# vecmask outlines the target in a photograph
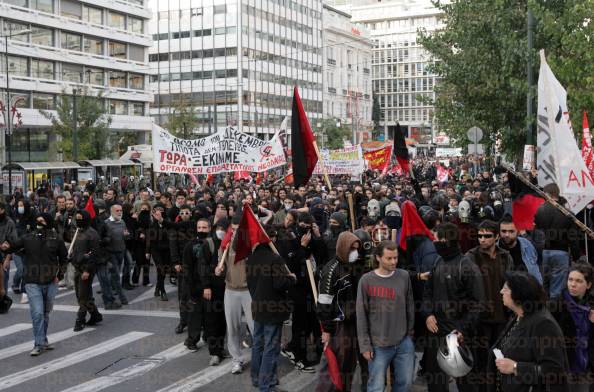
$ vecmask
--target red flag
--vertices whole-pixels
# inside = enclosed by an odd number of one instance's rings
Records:
[[[297,86],[295,86],[294,91],[292,107],[291,124],[291,146],[292,166],[294,182],[295,187],[305,185],[311,177],[318,160],[318,157],[314,145],[315,140],[308,120],[299,95]]]
[[[544,203],[544,199],[523,182],[517,178],[515,174],[508,171],[508,180],[512,198],[512,218],[517,230],[532,230],[534,227],[534,217],[540,205]]]
[[[89,214],[91,219],[95,218],[96,215],[93,203],[93,200],[91,196],[89,196],[89,197],[84,208]]]
[[[392,151],[392,146],[388,145],[380,149],[369,151],[364,154],[364,159],[368,162],[368,166],[370,169],[383,171],[387,168],[389,164]]]
[[[592,148],[591,136],[586,112],[584,110],[583,117],[583,126],[582,149],[582,157],[591,175],[594,175],[594,159],[593,155]]]
[[[439,183],[444,183],[448,182],[449,178],[449,173],[448,169],[447,169],[441,165],[438,165],[437,168],[437,179]]]
[[[343,391],[343,385],[337,358],[335,354],[329,346],[328,344],[324,349],[324,353],[326,357],[328,368],[328,372],[331,380],[335,387],[339,391]]]
[[[249,180],[251,177],[248,171],[238,171],[234,172],[234,180],[236,181],[245,180]]]
[[[230,224],[221,242],[220,247],[221,250],[225,250],[231,241],[233,236],[233,230],[231,225]]]
[[[266,244],[271,242],[271,240],[265,232],[250,207],[248,203],[244,203],[242,217],[238,229],[235,252],[236,251],[235,263],[249,256],[255,247],[260,244]]]
[[[189,175],[191,180],[193,184],[199,184],[199,182],[195,175],[191,173]]]
[[[407,238],[414,235],[422,235],[426,236],[433,241],[435,240],[433,235],[429,229],[426,226],[420,217],[413,202],[411,201],[406,201],[401,205],[402,217],[402,227],[400,237],[400,247],[405,251],[407,247],[406,242]]]

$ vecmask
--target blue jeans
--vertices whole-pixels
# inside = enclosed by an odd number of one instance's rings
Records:
[[[13,278],[13,288],[15,288],[19,289],[22,291],[26,290],[25,289],[25,285],[23,277],[23,269],[24,259],[23,257],[16,254],[13,254],[12,258],[14,262],[16,267],[16,271]]]
[[[115,299],[112,292],[111,285],[111,272],[110,274],[111,263],[102,264],[97,266],[97,277],[101,287],[102,298],[104,305],[111,304],[113,303]]]
[[[263,324],[254,320],[254,330],[251,365],[251,374],[252,384],[258,387],[261,392],[269,392],[277,383],[277,364],[281,347],[282,323],[274,324]]]
[[[383,392],[385,387],[386,372],[392,362],[394,373],[392,389],[393,392],[407,392],[411,387],[413,379],[415,363],[415,350],[413,340],[407,335],[398,345],[387,347],[374,347],[373,359],[368,362],[369,376],[367,387],[367,392]]]
[[[42,347],[48,343],[47,338],[47,333],[49,322],[49,314],[53,307],[53,302],[58,288],[56,283],[44,284],[46,285],[34,284],[26,284],[25,287],[29,300],[30,312],[33,326],[34,342],[35,347]]]
[[[552,298],[558,297],[566,286],[569,268],[569,254],[567,251],[553,250],[543,250],[543,266],[545,277],[548,277],[549,281],[549,297]]]
[[[110,269],[110,273],[112,289],[115,295],[119,297],[121,301],[127,300],[123,293],[120,277],[121,272],[125,257],[125,252],[112,252],[112,268]]]

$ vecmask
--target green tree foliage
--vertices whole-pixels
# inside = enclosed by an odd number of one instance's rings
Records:
[[[473,126],[478,126],[486,132],[483,141],[488,149],[501,137],[501,149],[512,158],[521,157],[526,138],[526,97],[528,92],[527,67],[529,55],[532,59],[535,84],[538,78],[539,61],[537,55],[539,49],[545,49],[548,61],[559,80],[568,89],[569,105],[575,125],[583,109],[594,108],[592,95],[594,79],[591,68],[594,58],[591,39],[594,35],[590,20],[594,15],[594,0],[554,0],[545,2],[533,0],[459,0],[446,3],[435,1],[434,5],[444,12],[445,29],[431,34],[421,31],[420,42],[436,61],[431,69],[440,77],[436,90],[436,116],[441,128],[460,145],[466,145],[466,131]],[[527,49],[527,11],[529,5],[535,16],[534,50],[529,53]],[[536,85],[532,90],[534,98],[534,112],[536,112]]]
[[[83,160],[100,159],[104,158],[110,153],[109,146],[109,126],[112,120],[106,113],[102,96],[90,96],[87,90],[83,90],[76,98],[77,113],[78,159]],[[74,121],[73,110],[73,97],[64,93],[58,99],[56,113],[41,111],[43,115],[51,121],[52,125],[50,131],[59,136],[58,148],[63,154],[63,160],[72,160],[73,134],[73,125]]]
[[[345,125],[338,118],[329,118],[327,119],[319,120],[314,130],[318,141],[318,145],[322,148],[321,138],[324,137],[323,147],[329,149],[338,149],[344,147],[344,139],[349,140],[352,136],[352,131],[349,126]]]
[[[198,121],[199,121],[196,110],[190,101],[184,98],[183,93],[179,99],[175,104],[171,112],[168,116],[168,121],[164,127],[172,134],[178,137],[186,139],[192,139],[196,138],[193,131],[198,125]]]

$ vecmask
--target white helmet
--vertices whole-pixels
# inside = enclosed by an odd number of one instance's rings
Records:
[[[453,333],[449,333],[445,338],[440,346],[437,356],[437,361],[442,371],[443,371],[448,375],[456,378],[465,376],[471,371],[474,364],[473,356],[468,348],[459,345],[457,334]]]
[[[463,200],[459,203],[458,208],[458,215],[461,221],[465,223],[468,223],[470,218],[471,211],[471,207],[470,203],[466,200]]]

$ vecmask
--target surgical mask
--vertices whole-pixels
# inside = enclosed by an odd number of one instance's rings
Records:
[[[18,207],[17,210],[19,214],[24,214],[25,210],[25,208],[23,207]]]
[[[37,230],[41,230],[45,229],[46,226],[42,224],[39,224],[39,222],[36,226]]]
[[[220,240],[222,240],[224,237],[226,233],[224,230],[217,230],[216,233],[217,238]]]
[[[353,263],[357,261],[359,257],[359,255],[358,250],[353,250],[349,253],[348,260],[349,263]]]

